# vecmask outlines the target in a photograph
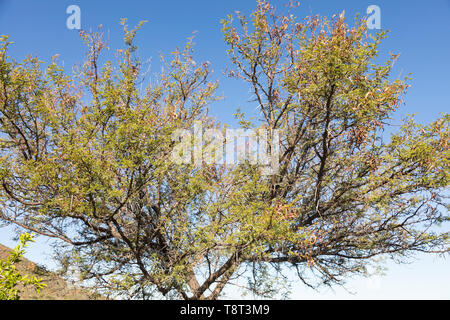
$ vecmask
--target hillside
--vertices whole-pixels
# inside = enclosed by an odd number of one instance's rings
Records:
[[[26,300],[88,300],[99,299],[99,295],[91,293],[84,289],[76,288],[61,277],[54,273],[47,270],[24,258],[23,258],[16,268],[24,274],[35,275],[35,276],[43,279],[43,281],[47,286],[38,293],[34,290],[30,288],[21,289],[21,299]],[[8,256],[11,249],[0,244],[0,259],[4,259]]]

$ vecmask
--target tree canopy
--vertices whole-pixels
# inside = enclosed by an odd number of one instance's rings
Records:
[[[363,19],[357,19],[351,27],[342,14],[329,18],[314,16],[299,20],[291,14],[278,12],[268,3],[260,1],[249,19],[238,12],[222,21],[224,38],[233,67],[228,73],[251,88],[260,117],[250,121],[240,113],[242,128],[281,132],[278,146],[269,143],[269,149],[279,148],[278,170],[267,175],[260,166],[247,159],[234,166],[206,161],[199,163],[175,163],[172,159],[176,132],[191,130],[198,120],[204,128],[223,131],[226,127],[208,115],[208,105],[216,100],[217,82],[210,80],[211,69],[208,63],[198,63],[194,60],[192,39],[168,61],[162,60],[164,69],[145,89],[139,89],[142,70],[134,38],[142,23],[130,31],[123,19],[125,47],[116,51],[117,60],[100,63],[100,56],[107,47],[100,30],[94,33],[80,32],[88,50],[85,63],[68,76],[55,58],[47,67],[34,56],[18,62],[8,57],[8,36],[1,37],[0,59],[0,220],[65,243],[58,246],[59,258],[64,265],[77,265],[84,280],[96,280],[96,287],[104,294],[133,298],[149,298],[161,294],[169,298],[194,299],[218,299],[226,286],[237,282],[247,290],[261,296],[276,295],[276,285],[293,269],[301,282],[309,286],[340,284],[350,275],[364,274],[376,256],[400,260],[416,252],[449,252],[448,232],[442,232],[437,226],[449,220],[446,190],[449,183],[449,114],[444,114],[430,125],[419,125],[410,117],[398,129],[392,125],[392,116],[400,105],[408,87],[408,78],[392,80],[391,73],[397,54],[383,64],[375,64],[379,45],[386,36],[385,31],[371,36]],[[205,150],[210,141],[202,141]]]

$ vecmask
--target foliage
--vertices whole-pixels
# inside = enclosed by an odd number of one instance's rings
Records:
[[[0,260],[0,300],[20,300],[20,290],[17,286],[32,286],[38,293],[40,289],[46,286],[42,281],[34,276],[23,275],[17,270],[16,266],[20,261],[24,253],[24,249],[29,243],[34,241],[32,235],[28,233],[24,233],[20,235],[20,244],[14,248],[14,249],[6,260]]]
[[[444,115],[428,126],[422,126],[409,119],[385,143],[383,136],[408,87],[407,80],[389,80],[396,56],[380,66],[374,63],[384,32],[372,37],[361,19],[351,28],[342,15],[329,19],[313,16],[298,22],[292,14],[279,14],[267,3],[260,1],[249,20],[237,12],[239,27],[235,26],[232,15],[222,22],[224,37],[234,69],[229,74],[250,85],[260,116],[256,121],[245,120],[242,111],[237,113],[243,127],[282,131],[280,170],[271,176],[262,175],[261,168],[248,162],[231,168],[220,164],[176,164],[170,159],[177,130],[190,130],[196,121],[202,121],[204,129],[225,129],[207,114],[207,105],[218,99],[215,94],[218,83],[210,81],[210,64],[194,62],[192,38],[182,50],[175,50],[169,63],[162,57],[163,70],[141,91],[142,64],[136,56],[135,34],[142,24],[130,31],[123,20],[126,47],[117,51],[117,61],[100,63],[100,56],[107,47],[101,32],[80,34],[89,48],[86,61],[72,76],[66,75],[55,59],[43,71],[42,62],[31,56],[20,64],[7,56],[8,40],[3,36],[0,52],[0,219],[63,242],[67,246],[58,246],[61,261],[65,266],[78,265],[83,279],[96,281],[97,288],[107,295],[149,299],[159,293],[169,298],[196,299],[217,299],[227,285],[235,283],[260,296],[273,296],[272,282],[285,277],[287,268],[295,270],[300,280],[308,285],[341,283],[347,276],[364,273],[372,258],[382,256],[400,259],[415,252],[448,252],[448,232],[439,232],[437,226],[449,220],[445,191],[449,182],[449,114]],[[238,282],[245,275],[249,276],[248,286]]]

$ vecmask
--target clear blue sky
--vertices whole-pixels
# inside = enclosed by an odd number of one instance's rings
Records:
[[[196,42],[197,60],[209,60],[215,72],[214,77],[220,80],[219,92],[226,98],[212,107],[212,113],[224,122],[232,123],[232,115],[238,106],[246,106],[250,95],[243,83],[223,77],[222,72],[229,63],[220,31],[220,20],[237,9],[248,16],[255,6],[255,1],[249,0],[143,1],[67,0],[42,1],[26,0],[0,0],[0,34],[8,34],[15,43],[11,48],[10,55],[19,60],[30,53],[47,62],[56,53],[67,68],[84,59],[84,48],[76,30],[69,30],[66,26],[66,8],[74,3],[80,7],[82,28],[86,30],[94,29],[101,24],[105,30],[109,30],[111,48],[122,47],[120,19],[126,17],[131,27],[141,20],[149,20],[137,37],[142,61],[151,57],[152,72],[157,72],[159,51],[167,55],[177,46],[182,46],[187,38],[197,31]],[[450,112],[450,0],[410,1],[310,0],[301,2],[301,6],[294,11],[295,16],[302,17],[311,13],[330,16],[343,10],[350,19],[358,12],[365,15],[367,6],[374,4],[380,6],[382,28],[390,31],[389,37],[382,46],[382,57],[386,57],[390,52],[402,54],[394,71],[394,77],[412,73],[411,87],[405,99],[406,105],[399,110],[397,116],[415,113],[419,122],[430,122],[442,112]],[[387,276],[381,278],[379,285],[369,285],[366,280],[351,280],[348,288],[358,293],[353,296],[338,288],[335,293],[329,292],[316,293],[300,286],[294,290],[293,298],[450,298],[450,261],[429,256],[421,256],[409,266],[388,264]],[[30,247],[29,258],[51,264],[45,256],[50,249],[42,239]],[[12,233],[9,229],[0,229],[0,242],[12,246]],[[273,0],[273,4],[281,8],[286,1]]]

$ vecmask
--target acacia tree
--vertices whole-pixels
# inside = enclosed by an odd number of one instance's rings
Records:
[[[84,280],[93,279],[104,294],[134,298],[150,298],[159,293],[169,298],[196,299],[217,299],[227,285],[237,284],[258,295],[269,296],[276,293],[275,284],[293,269],[306,285],[341,283],[350,274],[364,274],[373,257],[384,256],[399,259],[417,251],[448,252],[448,232],[437,232],[436,227],[449,219],[444,191],[449,182],[448,114],[427,126],[420,126],[409,119],[387,142],[383,141],[384,133],[408,86],[404,80],[389,80],[395,56],[383,66],[373,62],[385,33],[370,38],[363,21],[356,20],[353,27],[347,26],[342,15],[332,19],[309,17],[298,23],[292,15],[277,14],[269,4],[260,0],[250,22],[237,12],[240,28],[234,26],[232,15],[222,22],[229,55],[236,68],[229,74],[248,82],[262,117],[253,123],[242,118],[243,127],[281,131],[279,170],[268,176],[250,160],[232,168],[204,161],[201,166],[172,161],[176,132],[192,128],[195,121],[202,121],[203,127],[223,130],[222,126],[207,115],[207,105],[215,100],[216,83],[209,80],[210,70],[207,64],[197,64],[192,57],[192,40],[183,50],[174,52],[172,61],[165,63],[163,72],[144,89],[140,90],[142,64],[136,57],[135,35],[139,27],[129,31],[123,20],[126,48],[117,51],[118,61],[101,63],[100,55],[106,47],[100,32],[92,34],[80,33],[88,46],[87,60],[73,76],[67,76],[55,60],[43,72],[40,61],[30,57],[22,63],[11,61],[7,54],[8,40],[3,36],[0,54],[0,180],[1,220],[68,244],[58,246],[60,261],[66,266],[77,264]],[[249,275],[248,284],[243,284],[239,279]]]
[[[386,128],[391,132],[390,121],[393,113],[399,106],[408,86],[405,81],[388,79],[397,56],[393,55],[383,66],[373,62],[378,53],[377,48],[385,36],[385,31],[373,36],[368,34],[365,21],[357,19],[354,27],[347,26],[343,13],[331,20],[317,16],[307,18],[299,22],[291,15],[277,15],[273,7],[263,1],[259,1],[257,11],[252,14],[250,27],[248,20],[238,12],[239,29],[233,23],[233,15],[223,22],[225,40],[230,47],[229,53],[236,68],[230,75],[244,80],[250,85],[261,114],[261,121],[266,128],[281,130],[284,138],[281,144],[280,171],[266,182],[269,191],[263,195],[264,201],[271,204],[288,231],[276,237],[274,243],[267,243],[265,236],[259,237],[262,251],[244,258],[260,265],[286,265],[295,269],[300,279],[309,284],[304,266],[309,264],[324,284],[339,283],[345,275],[364,272],[369,259],[380,255],[401,258],[415,251],[426,252],[448,252],[448,233],[433,232],[433,227],[449,220],[444,191],[449,182],[449,114],[444,115],[428,126],[420,126],[411,119],[406,119],[399,131],[391,135],[388,142],[384,141]]]

